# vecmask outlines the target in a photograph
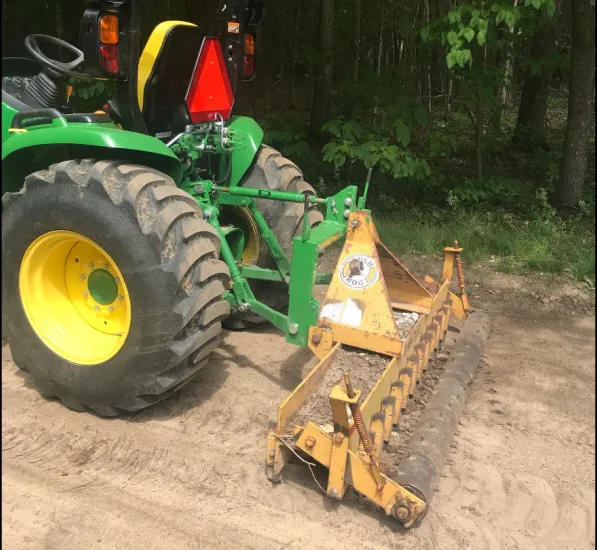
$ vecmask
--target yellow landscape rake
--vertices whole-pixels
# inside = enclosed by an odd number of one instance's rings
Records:
[[[381,507],[406,527],[410,527],[425,514],[447,451],[452,440],[468,387],[481,356],[488,329],[487,317],[475,313],[470,315],[458,245],[446,248],[441,283],[426,276],[421,282],[399,262],[380,241],[370,214],[364,210],[350,214],[346,240],[315,326],[309,331],[309,346],[320,361],[279,407],[276,421],[269,424],[266,469],[269,480],[280,481],[285,464],[295,455],[309,457],[329,470],[326,492],[331,498],[342,499],[349,486]],[[395,479],[389,478],[382,460],[382,451],[416,391],[430,362],[441,348],[452,317],[466,322],[455,345],[460,351],[452,353],[417,426],[414,430]],[[460,296],[449,291],[455,266],[457,270]]]

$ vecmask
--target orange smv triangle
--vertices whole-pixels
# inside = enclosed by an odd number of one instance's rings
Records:
[[[186,103],[192,122],[196,124],[215,120],[217,112],[225,119],[229,119],[234,102],[234,97],[226,68],[220,43],[217,38],[205,38],[196,64],[194,73],[186,97]]]

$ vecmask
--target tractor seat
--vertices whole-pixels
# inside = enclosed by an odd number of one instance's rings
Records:
[[[161,139],[167,140],[174,134],[184,131],[184,126],[191,123],[186,109],[185,98],[203,39],[203,34],[196,25],[182,21],[167,21],[156,26],[148,40],[139,61],[137,86],[138,102],[149,134]]]

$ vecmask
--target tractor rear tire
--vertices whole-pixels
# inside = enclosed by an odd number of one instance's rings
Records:
[[[258,151],[251,167],[240,182],[240,186],[315,195],[313,187],[304,181],[302,171],[292,162],[276,150],[263,144]],[[291,261],[293,239],[301,234],[303,221],[304,205],[296,203],[258,199],[257,205],[287,256]],[[257,299],[277,311],[286,311],[289,302],[288,287],[287,283],[252,280],[250,285]],[[244,312],[234,311],[223,323],[226,328],[232,330],[243,330],[264,322],[262,317],[250,311]],[[266,246],[263,242],[256,265],[276,270],[276,264]],[[324,217],[319,211],[312,209],[309,213],[309,225],[314,227],[323,221]]]
[[[220,341],[221,322],[229,313],[229,304],[222,298],[230,279],[228,267],[219,259],[220,241],[214,229],[204,220],[199,205],[191,196],[177,188],[172,178],[151,168],[118,161],[68,160],[27,176],[20,192],[4,194],[2,219],[3,335],[9,343],[16,366],[28,372],[43,395],[58,398],[72,410],[91,410],[103,417],[141,410],[171,395],[198,373]]]

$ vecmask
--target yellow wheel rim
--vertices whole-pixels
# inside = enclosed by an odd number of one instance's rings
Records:
[[[98,244],[80,234],[68,231],[51,231],[37,238],[26,251],[21,264],[19,276],[19,290],[26,316],[40,339],[56,354],[73,363],[90,366],[102,363],[116,355],[126,341],[131,323],[131,304],[125,281],[115,262]]]

